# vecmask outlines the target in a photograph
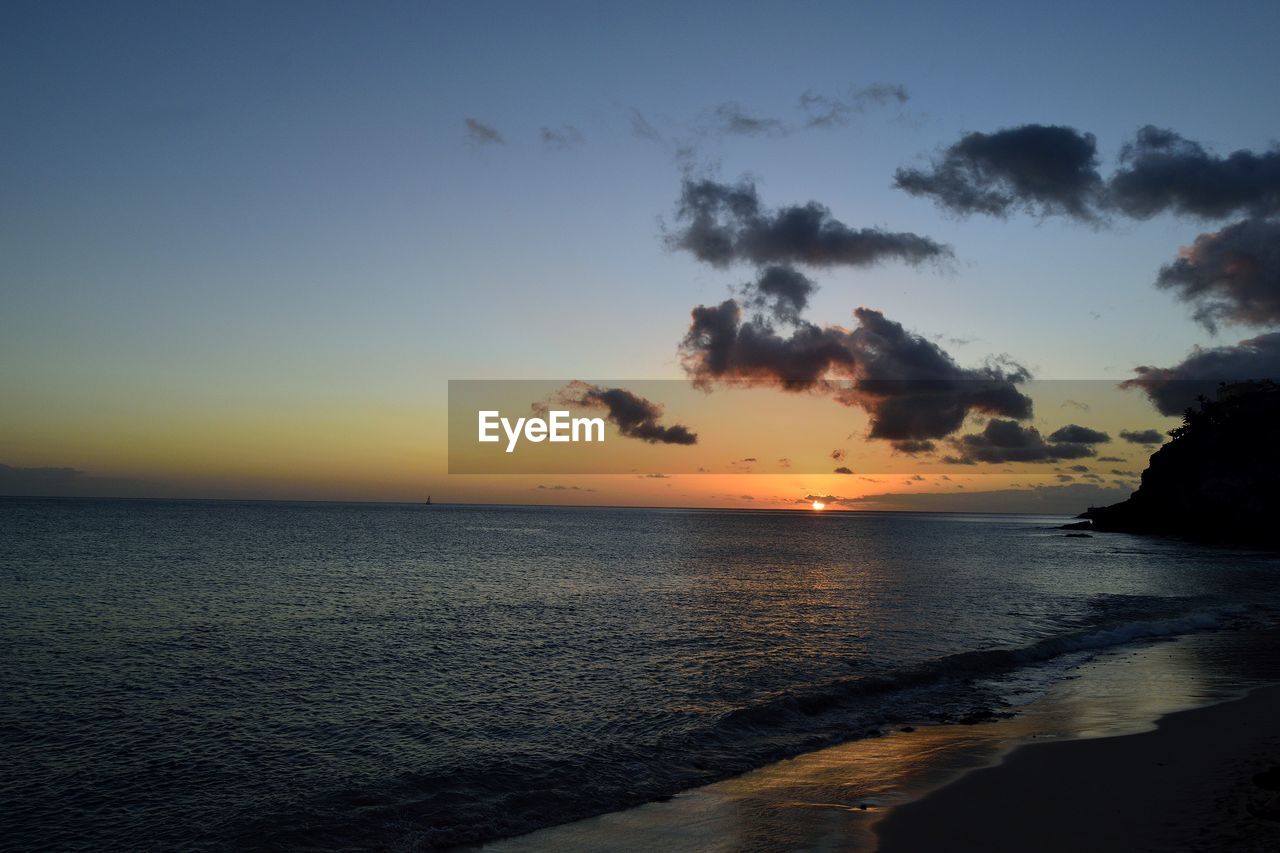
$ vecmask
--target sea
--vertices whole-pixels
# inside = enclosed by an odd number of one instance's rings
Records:
[[[1016,715],[1096,658],[1203,634],[1272,636],[1280,610],[1280,560],[1274,554],[1119,534],[1069,535],[1064,517],[907,513],[0,498],[0,848],[53,850],[423,850],[477,845],[655,801],[824,747],[870,738],[905,725],[962,726]],[[1213,662],[1223,682],[1255,678],[1245,653]]]

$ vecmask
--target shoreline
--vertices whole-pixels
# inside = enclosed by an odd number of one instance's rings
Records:
[[[1246,697],[1164,715],[1153,730],[1134,734],[1018,745],[994,766],[972,770],[937,790],[891,811],[874,829],[882,853],[939,849],[958,851],[1193,850],[1280,850],[1280,781],[1275,788],[1259,787],[1252,778],[1280,765],[1280,684],[1253,689]]]
[[[1078,665],[1046,694],[1020,707],[1015,717],[972,724],[914,724],[810,752],[658,801],[483,844],[486,851],[665,849],[704,851],[803,849],[853,851],[1082,849],[1169,849],[1135,847],[1131,840],[1108,847],[1096,838],[1097,789],[1090,775],[1116,780],[1125,777],[1104,758],[1092,765],[1094,746],[1162,733],[1169,718],[1211,719],[1242,702],[1254,709],[1265,696],[1265,712],[1248,712],[1255,724],[1233,727],[1264,761],[1280,764],[1280,661],[1272,661],[1277,632],[1206,632],[1109,651]],[[1046,747],[1072,756],[1083,746],[1091,757],[1073,774],[1052,770],[1033,788],[1021,776],[1005,781],[1005,765],[1019,755]],[[1014,798],[1025,790],[1036,790],[1054,817],[1024,821]],[[1121,810],[1158,814],[1140,789],[1108,794]],[[1055,849],[1045,835],[1067,836],[1044,828],[1055,821],[1089,830]],[[1215,727],[1198,723],[1192,728],[1206,754],[1215,751]],[[964,787],[994,777],[980,802]],[[1249,786],[1251,774],[1268,768],[1219,774]],[[1008,846],[985,830],[993,826],[1010,834]],[[953,819],[968,834],[966,842],[950,830]],[[1193,793],[1205,786],[1195,779],[1186,788]],[[1078,789],[1079,803],[1067,794]]]

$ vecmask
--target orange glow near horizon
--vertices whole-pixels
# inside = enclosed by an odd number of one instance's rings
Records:
[[[825,503],[818,501],[813,501],[812,505],[812,509],[816,511],[821,511],[825,509]]]

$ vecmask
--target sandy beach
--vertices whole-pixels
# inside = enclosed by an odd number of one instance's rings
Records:
[[[486,844],[484,850],[520,853],[560,850],[675,849],[688,851],[783,850],[871,851],[1184,850],[1280,850],[1280,824],[1260,815],[1280,793],[1254,784],[1254,777],[1280,763],[1280,694],[1269,649],[1274,648],[1275,633],[1226,632],[1190,636],[1092,660],[1012,717],[974,724],[906,726],[798,756],[660,801]]]
[[[959,850],[989,851],[1272,850],[1280,849],[1280,711],[1280,686],[1257,689],[1245,698],[1162,717],[1154,731],[1118,737],[1031,744],[1017,748],[998,765],[971,772],[920,800],[895,809],[875,827],[882,851]]]

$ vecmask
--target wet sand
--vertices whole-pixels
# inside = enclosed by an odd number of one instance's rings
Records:
[[[894,809],[875,828],[882,851],[991,851],[1280,850],[1280,792],[1256,785],[1254,776],[1280,764],[1280,686],[1257,689],[1244,699],[1164,716],[1153,731],[1117,737],[1030,744],[1015,749],[1000,764],[971,772],[923,798]]]
[[[815,751],[657,802],[490,843],[483,849],[511,853],[661,849],[695,851],[780,850],[887,851],[944,850],[1081,850],[1280,849],[1280,825],[1252,818],[1247,810],[1276,794],[1253,786],[1252,775],[1280,761],[1280,688],[1265,687],[1236,702],[1249,685],[1278,683],[1278,634],[1255,636],[1230,633],[1191,636],[1104,656],[1083,665],[1042,699],[1022,707],[1014,718],[969,725],[920,725]]]

